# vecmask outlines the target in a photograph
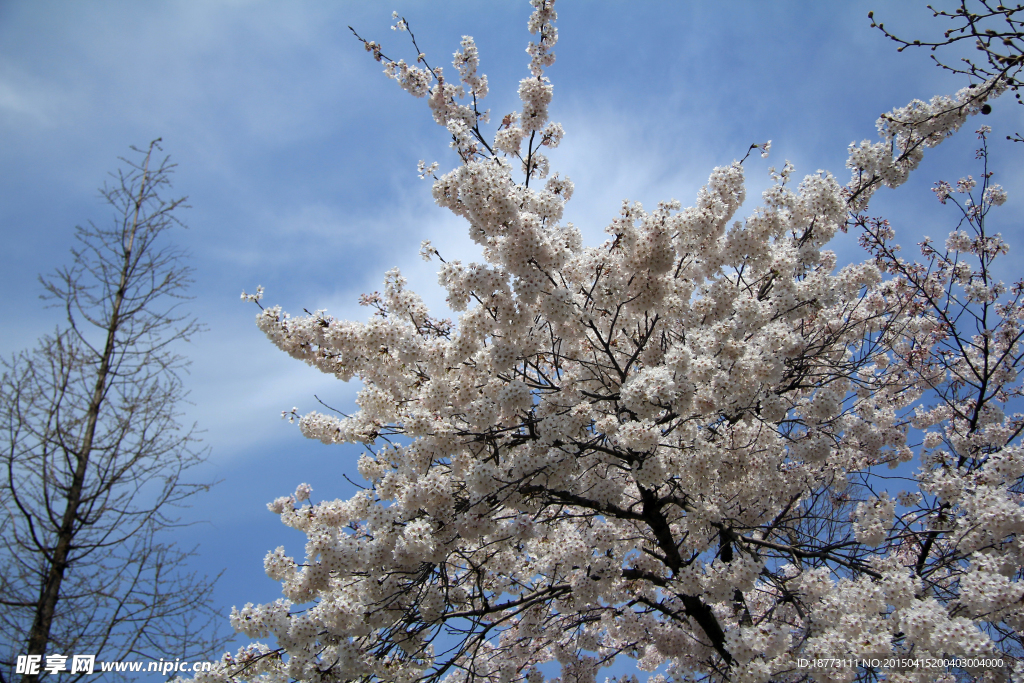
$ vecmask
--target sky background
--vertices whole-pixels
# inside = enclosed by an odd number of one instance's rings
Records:
[[[492,121],[521,108],[515,90],[527,74],[528,2],[168,2],[65,2],[1,0],[0,10],[0,316],[0,353],[9,357],[61,323],[58,312],[43,307],[37,276],[68,263],[75,225],[111,217],[96,192],[120,157],[158,137],[177,166],[174,193],[188,196],[187,230],[171,234],[190,253],[195,272],[191,310],[209,329],[184,349],[192,361],[185,421],[198,423],[211,458],[194,479],[221,482],[183,515],[195,524],[178,532],[178,543],[199,546],[193,569],[223,575],[215,595],[223,609],[277,599],[280,587],[263,574],[262,558],[278,544],[301,556],[305,536],[280,524],[264,504],[308,481],[316,501],[351,495],[359,448],[310,443],[279,415],[295,405],[301,414],[319,407],[314,395],[340,410],[351,409],[358,386],[329,378],[276,350],[254,326],[255,305],[239,301],[239,292],[265,286],[265,303],[293,312],[322,309],[339,318],[366,319],[370,311],[357,306],[358,294],[381,289],[385,270],[397,266],[437,313],[445,306],[434,268],[418,257],[420,241],[430,239],[446,259],[479,260],[462,221],[432,204],[429,182],[417,179],[416,163],[437,161],[444,173],[458,161],[423,100],[415,100],[387,78],[346,27],[380,43],[391,57],[416,58],[405,34],[390,31],[392,9],[407,18],[431,63],[448,65],[462,35],[475,36],[490,84]],[[739,216],[749,215],[768,182],[767,166],[792,161],[798,177],[826,168],[845,184],[847,145],[874,136],[878,114],[916,99],[953,93],[969,81],[934,67],[925,51],[896,53],[896,46],[869,25],[868,9],[900,36],[935,37],[948,27],[921,3],[807,2],[640,2],[560,1],[556,64],[546,71],[555,86],[551,116],[567,130],[561,146],[549,154],[552,168],[576,183],[564,218],[582,228],[587,244],[597,244],[625,198],[652,207],[673,197],[688,207],[714,167],[744,156],[750,144],[772,139],[771,159],[746,162],[748,201]],[[1005,95],[989,117],[972,119],[960,134],[932,151],[904,188],[879,191],[869,213],[889,217],[910,257],[923,234],[942,240],[956,219],[928,190],[936,180],[980,174],[972,131],[983,122],[994,128],[990,168],[1011,197],[991,218],[1013,247],[1022,246],[1022,146],[1004,142],[1005,135],[1024,131],[1020,109]],[[862,259],[853,236],[834,243],[841,264]],[[1019,278],[1010,257],[1004,280]]]

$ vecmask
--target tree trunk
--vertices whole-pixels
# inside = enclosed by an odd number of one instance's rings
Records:
[[[67,498],[67,502],[54,551],[49,560],[50,568],[40,589],[40,595],[34,621],[27,640],[27,655],[45,655],[51,627],[75,534],[75,525],[100,411],[105,398],[111,359],[113,355],[120,318],[120,311],[124,298],[131,262],[133,245],[138,224],[139,214],[146,191],[149,157],[147,156],[132,224],[125,249],[119,285],[114,300],[107,329],[107,337],[87,414],[87,420],[80,448],[76,458],[76,467]],[[39,677],[38,673],[24,673],[21,683],[38,683]]]

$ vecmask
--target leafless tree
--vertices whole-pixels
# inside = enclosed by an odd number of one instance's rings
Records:
[[[0,600],[1,682],[21,673],[23,683],[38,681],[39,674],[15,671],[18,655],[66,655],[69,670],[72,655],[96,655],[99,662],[138,657],[202,658],[222,643],[211,624],[216,615],[211,608],[213,580],[182,570],[191,553],[169,543],[168,532],[180,524],[175,510],[209,485],[187,483],[183,475],[206,457],[192,428],[180,425],[180,403],[187,395],[181,379],[187,363],[177,349],[202,327],[181,309],[192,276],[181,249],[167,244],[164,232],[175,226],[186,199],[163,200],[174,168],[156,141],[124,163],[100,195],[115,210],[112,225],[78,227],[71,265],[41,279],[45,300],[64,311],[67,321],[33,347],[3,361],[0,402],[3,435],[0,459]],[[63,680],[75,681],[83,674],[64,671]]]

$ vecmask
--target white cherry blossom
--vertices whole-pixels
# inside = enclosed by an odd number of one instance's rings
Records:
[[[546,663],[556,662],[562,683],[594,681],[603,663],[629,656],[655,680],[854,680],[880,672],[800,670],[797,659],[992,654],[1019,657],[1024,616],[1021,416],[1010,409],[1019,398],[1024,285],[993,282],[990,264],[1009,248],[985,228],[985,216],[1007,196],[987,174],[936,190],[957,226],[941,249],[926,241],[919,264],[898,256],[893,226],[864,212],[878,186],[900,186],[923,157],[1004,88],[998,81],[892,110],[877,121],[881,141],[850,146],[848,185],[819,170],[796,182],[789,161],[744,217],[746,167],[740,161],[716,168],[688,208],[673,199],[652,209],[625,201],[600,246],[584,247],[578,228],[560,221],[574,184],[553,171],[563,127],[550,121],[555,14],[552,0],[532,0],[529,76],[518,84],[521,106],[485,137],[477,102],[488,93],[476,46],[467,36],[455,56],[458,85],[439,70],[388,60],[377,43],[363,42],[405,90],[427,100],[434,119],[450,136],[460,163],[432,183],[436,204],[467,220],[469,237],[483,249],[481,262],[442,261],[437,278],[458,321],[434,319],[397,270],[387,273],[384,290],[362,298],[375,312],[367,322],[338,321],[322,312],[294,319],[275,306],[261,311],[256,324],[280,350],[342,380],[362,381],[351,416],[311,412],[298,420],[302,435],[328,443],[366,444],[357,467],[366,487],[348,500],[331,500],[329,483],[301,487],[267,507],[308,538],[303,558],[268,552],[264,570],[282,585],[283,599],[233,611],[234,627],[268,643],[250,646],[195,680],[542,682]],[[839,268],[828,243],[839,230],[859,230],[868,260]],[[892,672],[893,680],[932,680],[932,674]],[[420,252],[427,260],[438,253],[425,241]],[[957,199],[980,191],[978,205]]]

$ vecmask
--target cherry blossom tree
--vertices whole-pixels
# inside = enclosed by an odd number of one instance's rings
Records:
[[[899,45],[900,53],[908,48],[928,48],[935,63],[942,68],[957,74],[965,74],[982,81],[998,78],[1013,92],[1018,104],[1023,104],[1019,90],[1021,86],[1020,73],[1024,65],[1024,5],[1006,6],[986,0],[960,0],[960,6],[954,10],[936,9],[929,5],[935,16],[947,21],[953,27],[944,31],[941,38],[907,40],[896,36],[875,20],[874,12],[868,12],[873,26]],[[958,43],[971,44],[984,56],[984,61],[963,57],[954,62],[939,56],[940,48],[943,54]],[[1019,133],[1006,138],[1018,142],[1024,142]],[[983,114],[991,110],[983,108]]]
[[[488,89],[473,39],[465,37],[454,59],[455,76],[430,65],[417,46],[414,62],[391,59],[375,41],[359,40],[405,90],[427,101],[435,121],[445,128],[461,163],[447,174],[421,164],[437,204],[465,218],[483,262],[447,261],[425,242],[423,258],[440,260],[439,279],[458,321],[433,318],[396,269],[388,273],[383,293],[362,298],[373,314],[366,323],[337,320],[322,312],[295,318],[272,306],[257,315],[258,327],[284,352],[340,379],[362,381],[354,415],[312,412],[298,419],[303,435],[330,444],[365,444],[358,466],[366,486],[349,500],[314,499],[306,483],[268,508],[306,536],[305,557],[290,558],[281,547],[265,556],[266,573],[282,583],[283,599],[233,610],[232,624],[250,637],[275,642],[248,646],[196,680],[589,682],[615,658],[631,658],[655,680],[934,680],[945,670],[859,663],[861,657],[1001,656],[1007,664],[986,671],[973,660],[966,672],[1003,679],[1017,671],[1024,617],[1021,415],[1005,412],[1020,396],[1022,282],[1004,287],[991,266],[1008,248],[985,224],[1006,195],[988,173],[935,187],[956,226],[944,244],[924,243],[917,263],[901,258],[891,225],[867,212],[874,191],[903,184],[928,149],[942,142],[1007,87],[1000,78],[891,111],[878,119],[879,141],[850,146],[848,184],[823,171],[797,180],[788,161],[744,221],[735,216],[745,198],[743,160],[715,169],[690,208],[669,200],[651,210],[626,202],[598,247],[583,247],[580,230],[560,220],[574,188],[547,160],[564,133],[549,117],[556,14],[551,0],[532,0],[529,76],[518,85],[522,108],[503,117],[492,136],[480,104]],[[839,268],[828,240],[844,230],[859,230],[868,260]],[[826,658],[845,660],[839,667],[811,669],[805,662]],[[984,164],[988,128],[979,129]]]

